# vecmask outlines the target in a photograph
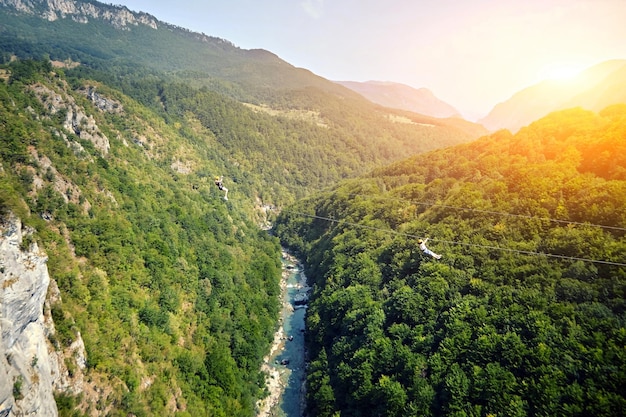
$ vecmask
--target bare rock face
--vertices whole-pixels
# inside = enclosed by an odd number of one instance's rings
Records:
[[[6,360],[4,354],[0,359],[0,417],[7,417],[15,405],[15,401],[12,392],[12,388],[13,386],[10,378],[8,378],[9,372],[9,367]]]
[[[95,87],[91,86],[83,90],[84,94],[91,100],[98,109],[102,111],[116,114],[120,114],[124,112],[124,109],[121,103],[116,100],[107,97],[97,91]]]
[[[63,126],[66,131],[73,133],[82,139],[87,140],[92,142],[95,148],[101,152],[104,157],[110,149],[109,139],[100,130],[93,116],[85,114],[85,109],[77,105],[73,97],[63,92],[57,92],[41,84],[37,84],[32,87],[32,91],[38,96],[44,106],[49,111],[50,115],[54,115],[62,111],[65,112],[65,119]]]
[[[101,19],[109,22],[115,27],[119,29],[123,29],[141,24],[157,30],[157,20],[152,16],[145,13],[134,13],[130,11],[125,7],[114,6],[105,4],[97,5],[86,2],[81,2],[74,0],[0,0],[0,5],[10,6],[22,12],[39,15],[49,21],[68,18],[80,23],[88,23],[90,19]]]
[[[26,244],[30,232],[22,228],[21,221],[13,216],[0,222],[0,410],[0,417],[29,415],[48,416],[58,416],[57,409],[53,394],[53,372],[49,355],[44,320],[43,308],[50,280],[46,265],[47,256],[40,252],[36,242]],[[59,373],[57,368],[54,373]]]

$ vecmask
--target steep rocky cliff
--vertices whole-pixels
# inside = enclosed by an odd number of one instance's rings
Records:
[[[0,415],[27,415],[33,413],[40,415],[57,415],[52,389],[53,370],[51,368],[45,334],[43,308],[50,280],[46,266],[47,257],[40,252],[36,243],[27,244],[28,231],[23,230],[19,219],[11,218],[2,226],[2,238],[0,242],[1,263],[0,268],[0,321],[1,339],[0,350],[3,354],[0,358],[5,371],[3,379],[10,389],[3,387],[2,407]]]
[[[77,22],[86,23],[91,19],[101,19],[109,22],[118,29],[122,29],[128,26],[142,24],[157,29],[157,20],[151,15],[144,13],[134,13],[130,11],[125,7],[111,6],[103,4],[94,4],[82,2],[78,2],[74,0],[0,0],[0,5],[11,7],[18,11],[36,15],[50,21],[54,21],[58,19],[69,18]]]
[[[55,332],[54,324],[50,315],[50,302],[59,303],[60,299],[56,285],[50,278],[46,265],[47,256],[39,250],[37,243],[32,240],[32,230],[23,227],[20,219],[10,215],[0,221],[0,417],[29,415],[48,416],[57,416],[57,409],[54,397],[55,392],[74,394],[80,393],[80,384],[70,381],[65,359],[67,355],[52,345],[50,341]],[[85,356],[82,341],[79,336],[74,346],[67,349],[80,369],[85,367]],[[50,294],[50,300],[46,306],[47,294]]]

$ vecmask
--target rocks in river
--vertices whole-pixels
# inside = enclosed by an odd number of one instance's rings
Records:
[[[287,407],[294,412],[289,415],[301,415],[305,407],[305,395],[304,384],[305,378],[304,365],[305,357],[304,340],[303,336],[294,337],[290,332],[304,333],[304,314],[292,315],[295,310],[307,308],[309,288],[304,274],[302,264],[294,257],[287,252],[283,252],[283,265],[281,285],[282,315],[279,319],[280,325],[275,336],[270,353],[266,356],[262,370],[271,376],[266,379],[269,396],[257,403],[258,412],[256,417],[269,417],[280,413],[279,408]],[[283,398],[286,388],[298,391],[299,395],[295,397],[291,394]]]
[[[293,299],[293,304],[296,306],[300,305],[304,305],[308,303],[308,293],[298,293],[300,294],[296,294]]]

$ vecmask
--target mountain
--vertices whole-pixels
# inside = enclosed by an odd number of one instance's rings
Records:
[[[48,61],[17,60],[3,67],[0,85],[0,139],[0,327],[2,338],[0,345],[0,410],[3,415],[61,415],[216,415],[249,416],[254,413],[256,400],[264,395],[260,366],[270,344],[278,317],[280,268],[280,243],[260,227],[273,212],[253,190],[262,190],[267,181],[244,168],[255,161],[240,154],[236,162],[222,160],[227,150],[210,131],[188,115],[186,127],[177,121],[170,124],[159,114],[119,91],[90,79],[66,76]],[[231,192],[226,202],[212,180],[229,166],[225,181]],[[215,96],[212,102],[205,98],[202,103],[228,113],[235,110]],[[230,130],[237,121],[224,118],[222,128]],[[240,103],[236,110],[246,112]]]
[[[578,108],[552,113],[513,134],[505,129],[470,143],[418,155],[377,170],[300,201],[282,211],[273,229],[282,242],[302,256],[313,289],[307,312],[307,336],[310,364],[307,376],[307,401],[312,415],[410,416],[489,415],[526,416],[553,415],[621,415],[626,405],[623,385],[626,381],[625,323],[626,299],[626,156],[626,105],[615,105],[596,113]],[[443,256],[439,260],[422,251],[418,239],[427,239],[427,248]]]
[[[455,108],[439,99],[429,90],[425,88],[416,89],[406,85],[392,82],[370,81],[365,82],[345,81],[336,81],[337,83],[346,87],[360,94],[372,102],[386,107],[406,110],[417,113],[439,118],[460,117],[460,113]]]
[[[626,60],[610,60],[591,67],[581,73],[573,79],[564,81],[548,80],[529,87],[515,94],[507,101],[497,104],[488,115],[477,122],[491,130],[506,128],[514,132],[531,122],[553,111],[574,107],[580,107],[598,112],[610,104],[626,103]]]
[[[20,57],[39,57],[45,54],[58,61],[79,62],[94,69],[105,69],[109,72],[129,70],[136,71],[140,66],[203,84],[217,83],[228,89],[229,81],[241,83],[258,93],[268,88],[280,89],[311,86],[339,91],[336,85],[303,69],[296,68],[266,50],[245,50],[237,47],[227,40],[193,32],[158,20],[149,14],[130,11],[125,7],[91,1],[69,0],[51,1],[39,0],[0,0],[3,48],[4,55],[13,53]],[[231,94],[245,94],[239,89]],[[10,49],[5,48],[10,42]]]
[[[443,119],[377,106],[348,89],[286,63],[267,50],[245,51],[226,41],[163,23],[148,15],[93,1],[0,0],[0,334],[0,415],[125,416],[252,416],[267,389],[261,367],[279,321],[281,243],[289,244],[307,256],[307,265],[318,288],[307,319],[312,360],[308,386],[312,413],[334,415],[336,409],[365,406],[359,415],[400,415],[457,414],[556,415],[560,410],[587,415],[615,415],[625,404],[613,388],[623,386],[623,327],[622,272],[615,264],[625,250],[621,229],[597,230],[589,226],[547,227],[546,216],[623,228],[623,109],[613,107],[598,115],[580,111],[567,112],[533,125],[512,140],[506,131],[473,143],[486,129],[458,118]],[[399,236],[391,242],[385,225],[411,236],[428,230],[433,248],[445,254],[441,264],[413,258],[413,241]],[[515,255],[533,250],[576,258],[606,260],[608,264],[527,262]],[[493,209],[519,214],[511,224],[496,219]],[[229,193],[226,201],[213,179],[222,174]],[[382,205],[356,195],[378,191],[383,198]],[[488,245],[494,241],[518,252],[504,254]],[[364,217],[369,235],[350,229]],[[281,212],[281,220],[271,234],[264,230]],[[422,210],[424,202],[442,202],[445,207]],[[327,219],[346,220],[329,231]],[[451,205],[475,210],[458,215]]]
[[[265,396],[265,377],[260,370],[278,322],[281,243],[265,230],[285,205],[338,182],[413,154],[474,140],[486,132],[482,126],[457,119],[443,119],[377,106],[348,89],[286,63],[267,50],[242,50],[229,42],[159,22],[150,15],[92,1],[0,0],[0,316],[0,415],[98,416],[203,415],[246,417],[256,414],[256,400]],[[227,202],[212,180],[222,174],[229,193]]]
[[[475,139],[486,132],[480,125],[424,116],[376,106],[352,91],[303,69],[294,67],[270,52],[262,50],[243,50],[225,40],[196,33],[158,21],[148,14],[131,12],[127,8],[90,1],[62,0],[51,2],[40,0],[0,0],[0,42],[5,63],[16,57],[22,59],[47,57],[63,67],[67,74],[90,78],[114,87],[157,111],[179,118],[185,114],[200,114],[199,121],[223,142],[232,161],[236,161],[240,153],[256,153],[271,142],[274,146],[272,152],[255,156],[255,168],[282,183],[284,174],[294,193],[305,193],[313,187],[321,187],[336,179],[349,177],[365,171],[369,167],[384,164],[411,154]],[[246,118],[230,132],[217,125],[225,116]],[[219,96],[222,102],[230,103],[208,109],[201,101],[208,96]],[[274,128],[259,128],[257,119],[263,119],[265,123],[283,125],[277,132]],[[275,187],[265,187],[264,193],[274,195],[272,203],[277,204]],[[248,109],[229,110],[238,102]],[[182,96],[188,93],[197,96],[192,100]],[[315,141],[314,150],[306,144]],[[221,111],[228,106],[228,116]]]

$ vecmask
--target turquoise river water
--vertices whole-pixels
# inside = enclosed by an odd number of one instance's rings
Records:
[[[309,290],[301,263],[294,257],[283,250],[282,263],[283,272],[281,286],[282,305],[280,319],[280,326],[276,334],[272,351],[266,358],[264,371],[269,374],[268,381],[269,397],[258,413],[258,417],[301,417],[305,415],[305,366],[306,360],[304,339],[306,304]]]

